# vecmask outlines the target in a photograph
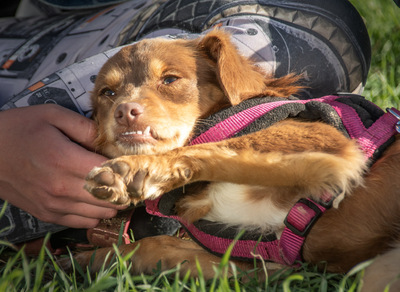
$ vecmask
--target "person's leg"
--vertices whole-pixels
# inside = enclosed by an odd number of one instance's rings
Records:
[[[65,229],[65,227],[54,224],[43,222],[34,217],[28,213],[12,205],[8,204],[6,205],[4,215],[0,219],[0,238],[8,240],[13,243],[18,243],[38,238],[38,236],[44,236],[48,232],[56,232]],[[4,207],[4,201],[0,199],[0,208]]]
[[[216,25],[221,25],[226,29],[232,32],[235,41],[242,53],[259,61],[261,66],[278,77],[292,72],[304,74],[304,83],[309,89],[304,92],[303,98],[311,98],[339,92],[355,92],[360,93],[365,83],[370,65],[371,51],[368,33],[361,17],[353,6],[346,0],[329,1],[317,0],[301,0],[285,1],[279,0],[245,1],[208,0],[204,1],[192,0],[183,1],[168,1],[155,13],[146,22],[139,32],[125,37],[123,44],[143,38],[148,34],[154,35],[154,31],[158,31],[163,35],[163,29],[168,28],[181,29],[190,32],[202,32],[209,29]]]

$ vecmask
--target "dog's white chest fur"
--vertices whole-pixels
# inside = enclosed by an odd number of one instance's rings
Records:
[[[208,199],[212,206],[211,211],[203,218],[211,221],[222,222],[229,225],[235,225],[247,229],[258,229],[264,232],[278,231],[282,226],[287,212],[277,207],[267,195],[261,198],[253,199],[249,194],[251,190],[258,189],[257,191],[262,191],[262,187],[235,184],[231,183],[220,182],[218,183],[211,183],[209,186]]]

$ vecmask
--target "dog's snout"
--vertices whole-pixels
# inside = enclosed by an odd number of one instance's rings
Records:
[[[130,126],[137,118],[140,115],[144,112],[144,110],[143,106],[137,103],[131,102],[127,103],[123,103],[117,106],[117,107],[114,113],[114,116],[117,122],[123,125]]]

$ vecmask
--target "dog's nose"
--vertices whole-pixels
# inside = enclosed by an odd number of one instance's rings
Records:
[[[118,123],[127,126],[131,126],[132,124],[137,118],[140,115],[144,112],[144,110],[143,106],[137,103],[131,102],[127,103],[123,103],[118,105],[114,113],[115,118]]]

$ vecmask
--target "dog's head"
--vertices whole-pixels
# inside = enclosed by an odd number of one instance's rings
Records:
[[[291,83],[297,78],[290,76],[280,79],[268,78],[252,63],[240,55],[230,41],[230,36],[220,30],[215,30],[196,40],[185,40],[151,39],[141,41],[131,46],[125,47],[107,61],[98,74],[92,96],[93,116],[98,125],[97,148],[107,156],[112,157],[128,154],[146,154],[161,153],[186,144],[197,121],[225,107],[237,104],[246,99],[264,95],[285,97],[295,93],[299,89]]]

